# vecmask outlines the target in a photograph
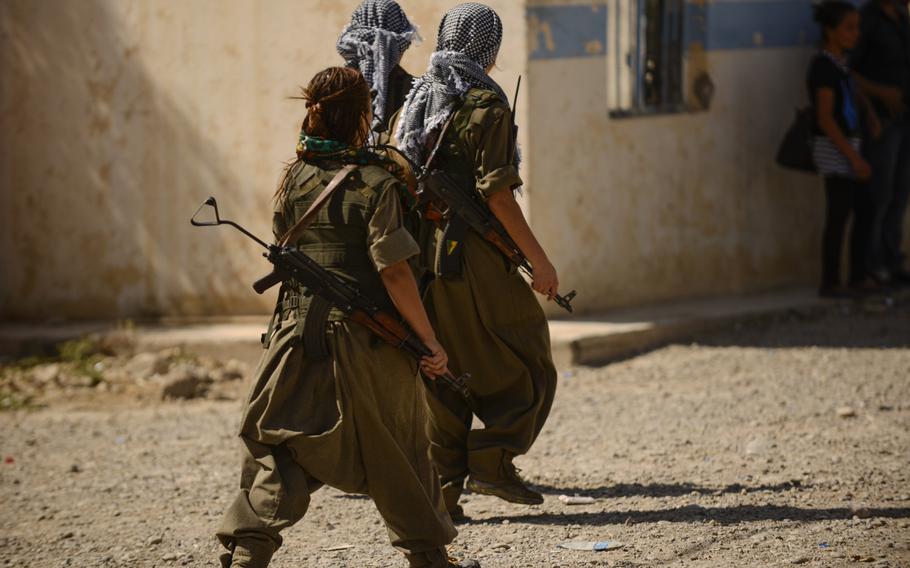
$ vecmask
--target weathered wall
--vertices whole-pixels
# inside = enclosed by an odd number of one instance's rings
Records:
[[[80,2],[5,0],[0,7],[0,318],[79,318],[264,313],[273,299],[252,294],[248,285],[267,268],[255,246],[229,230],[192,229],[186,219],[206,195],[216,194],[224,212],[264,235],[269,230],[270,198],[284,162],[292,157],[303,105],[288,98],[320,68],[340,62],[333,45],[357,0],[194,1],[84,0]],[[771,162],[776,145],[796,106],[805,102],[803,75],[814,33],[806,0],[709,2],[700,58],[716,85],[716,98],[707,112],[620,119],[608,118],[605,0],[491,0],[504,19],[507,34],[495,76],[510,95],[518,73],[526,73],[519,115],[526,187],[523,203],[533,226],[555,260],[565,286],[579,289],[577,306],[583,311],[677,297],[769,288],[790,283],[815,284],[823,199],[818,179],[782,171]],[[441,0],[399,0],[426,37],[424,43],[409,50],[403,64],[414,74],[424,70],[441,14],[454,2]],[[551,23],[549,38],[541,33],[540,22]]]
[[[818,279],[821,224],[824,202],[820,179],[781,170],[772,161],[778,142],[793,118],[793,109],[806,101],[804,74],[810,56],[813,31],[806,2],[721,2],[708,5],[705,66],[717,89],[709,111],[630,118],[609,119],[607,104],[607,58],[595,48],[608,41],[604,3],[574,4],[558,0],[531,0],[529,35],[530,143],[528,147],[527,192],[532,225],[557,264],[564,288],[578,288],[577,308],[581,311],[687,296],[758,290],[797,283],[814,285]],[[807,17],[797,20],[782,17],[804,12]]]
[[[727,80],[726,74],[737,69],[743,56],[711,55],[711,72],[719,88],[711,112],[609,120],[603,87],[583,91],[546,89],[545,84],[571,84],[575,76],[587,76],[596,85],[606,85],[604,61],[593,58],[567,61],[533,62],[530,70],[532,131],[550,131],[550,137],[531,137],[529,200],[533,225],[554,258],[558,259],[562,282],[581,291],[576,301],[581,310],[690,295],[747,290],[808,279],[813,274],[821,199],[816,180],[779,171],[771,165],[772,152],[784,120],[769,121],[767,109],[775,98],[788,118],[797,87],[773,96]],[[751,64],[759,67],[766,55],[750,56]],[[767,72],[780,74],[781,68],[772,61]],[[805,57],[793,57],[792,67],[799,68]]]
[[[208,194],[217,195],[223,212],[262,234],[268,233],[271,197],[284,162],[292,157],[304,105],[288,98],[319,69],[340,62],[333,45],[356,2],[332,0],[214,1],[83,0],[79,2],[10,0],[0,3],[0,275],[0,318],[84,318],[168,315],[265,313],[272,299],[254,296],[248,285],[267,268],[254,245],[227,229],[193,229],[186,220]],[[507,34],[497,73],[508,89],[526,61],[523,3],[500,0],[491,3],[504,18]],[[451,3],[440,0],[400,0],[403,7],[422,30],[426,42],[408,52],[403,65],[414,73],[422,72],[434,43],[438,20]]]

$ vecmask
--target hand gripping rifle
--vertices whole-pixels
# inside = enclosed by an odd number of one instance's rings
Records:
[[[190,221],[193,226],[209,226],[230,225],[266,249],[263,255],[273,266],[273,271],[253,284],[253,288],[259,295],[279,283],[293,279],[305,288],[305,296],[317,295],[339,310],[349,319],[364,326],[386,342],[404,351],[417,360],[433,355],[430,349],[411,333],[406,326],[390,314],[382,310],[374,301],[363,294],[357,288],[321,266],[305,253],[292,246],[282,246],[266,243],[235,222],[220,218],[217,203],[214,197],[209,197],[196,211]],[[461,395],[471,409],[475,408],[474,400],[466,384],[469,373],[456,377],[449,370],[436,378]],[[215,221],[200,221],[196,219],[204,207],[212,207]]]
[[[410,164],[417,178],[418,187],[417,191],[418,207],[422,209],[425,217],[432,220],[458,217],[483,238],[495,246],[508,260],[529,277],[533,278],[533,267],[502,224],[489,208],[462,189],[454,178],[443,170],[431,168],[436,153],[440,146],[452,119],[450,117],[443,127],[425,165],[421,168],[395,147],[386,145],[381,147],[387,150],[393,150]],[[573,310],[571,302],[577,294],[574,290],[564,295],[556,295],[553,300],[570,314]],[[520,76],[513,105],[513,137],[511,146],[513,153],[516,146],[514,135],[516,128],[514,124],[514,114],[520,83]]]

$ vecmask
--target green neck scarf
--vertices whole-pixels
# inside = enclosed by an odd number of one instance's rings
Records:
[[[405,172],[401,166],[387,157],[376,153],[365,147],[356,148],[340,141],[310,136],[301,130],[296,149],[298,159],[319,166],[321,162],[326,161],[339,162],[343,164],[374,165],[383,168],[403,183],[399,185],[404,188],[401,192],[401,197],[404,205],[409,208],[413,206],[415,202],[414,197],[407,189],[405,181]]]

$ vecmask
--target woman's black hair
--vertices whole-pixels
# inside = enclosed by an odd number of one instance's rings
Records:
[[[814,20],[824,28],[829,29],[837,28],[848,14],[858,11],[855,5],[842,0],[825,0],[822,2],[814,5],[813,9],[814,13]]]

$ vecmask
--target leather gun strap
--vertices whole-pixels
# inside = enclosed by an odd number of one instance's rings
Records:
[[[430,168],[438,150],[443,142],[446,133],[449,126],[453,120],[456,112],[454,110],[443,125],[440,131],[436,141],[424,165],[423,172],[429,172]]]
[[[296,242],[302,234],[315,219],[321,209],[327,202],[337,188],[346,177],[357,168],[357,165],[349,164],[342,168],[333,178],[304,214],[279,240],[277,244],[282,247],[290,245]]]

